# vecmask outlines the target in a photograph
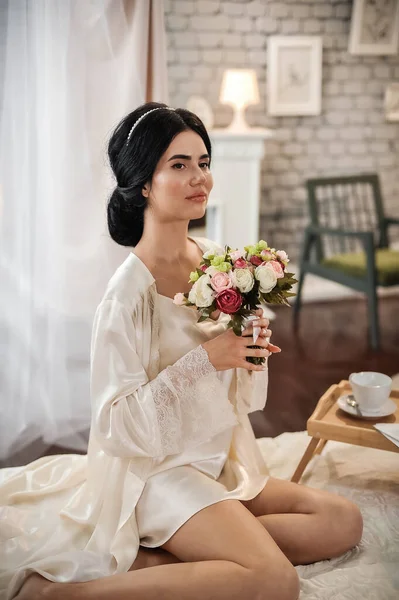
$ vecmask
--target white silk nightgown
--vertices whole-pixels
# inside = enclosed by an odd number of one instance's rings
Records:
[[[234,428],[230,427],[215,436],[209,441],[177,455],[161,460],[153,475],[148,478],[136,509],[136,516],[142,546],[155,547],[164,544],[182,524],[198,511],[216,502],[228,499],[250,499],[259,493],[267,481],[267,475],[253,481],[246,474],[245,470],[236,469],[234,472],[227,463]],[[158,294],[160,309],[160,368],[163,369],[172,364],[195,347],[220,334],[227,329],[228,315],[221,314],[217,322],[209,320],[198,323],[198,315],[193,308],[176,306],[170,298]],[[235,370],[217,372],[218,377],[226,388],[231,397],[234,393]]]
[[[30,572],[37,572],[53,582],[87,581],[128,571],[136,557],[140,545],[160,546],[189,518],[204,507],[227,498],[250,499],[262,489],[268,478],[268,472],[251,427],[247,413],[264,408],[267,391],[267,371],[250,373],[242,368],[217,373],[201,343],[224,331],[229,317],[222,315],[216,323],[210,319],[198,324],[194,309],[175,306],[171,299],[158,295],[153,276],[138,257],[130,253],[110,281],[94,318],[91,351],[91,429],[87,455],[63,455],[43,457],[25,466],[0,470],[0,600],[9,600],[16,595]],[[196,242],[204,252],[213,244],[208,240],[197,237]]]

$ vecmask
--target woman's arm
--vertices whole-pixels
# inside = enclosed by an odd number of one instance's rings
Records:
[[[223,430],[237,423],[237,418],[229,401],[227,391],[222,384],[203,347],[199,346],[162,371],[150,382],[135,348],[135,327],[132,317],[124,306],[116,300],[110,299],[101,305],[96,314],[93,330],[91,372],[91,389],[94,432],[105,452],[115,455],[134,457],[161,457],[178,453],[204,442]]]

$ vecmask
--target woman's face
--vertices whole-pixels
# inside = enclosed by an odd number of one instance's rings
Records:
[[[173,140],[159,161],[153,176],[151,185],[144,186],[143,195],[149,199],[149,206],[161,220],[188,220],[200,218],[204,215],[210,192],[213,186],[213,180],[210,170],[210,158],[202,138],[192,130],[187,130],[177,135]]]

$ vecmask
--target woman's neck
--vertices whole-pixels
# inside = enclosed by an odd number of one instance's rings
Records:
[[[188,222],[176,223],[149,224],[145,226],[142,238],[133,251],[140,257],[145,256],[153,264],[157,265],[172,266],[188,260],[193,256],[193,251],[198,257],[199,249],[194,247],[194,243],[188,238]]]

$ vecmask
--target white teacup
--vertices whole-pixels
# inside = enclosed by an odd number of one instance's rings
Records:
[[[378,411],[387,401],[390,395],[392,384],[392,379],[388,376],[382,373],[367,371],[365,372],[352,373],[349,377],[349,379],[355,399],[358,404],[360,409],[367,411]]]

